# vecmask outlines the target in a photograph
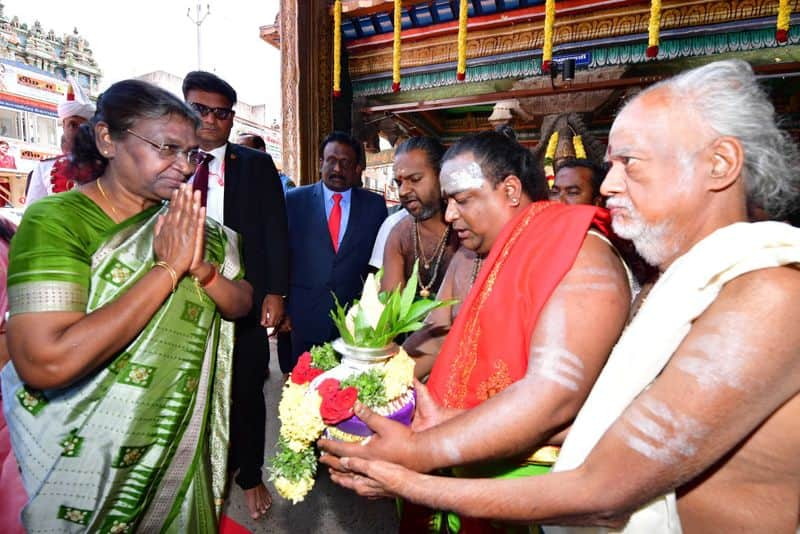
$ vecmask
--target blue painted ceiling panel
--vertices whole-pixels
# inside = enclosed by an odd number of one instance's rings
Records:
[[[431,2],[416,5],[404,10],[401,17],[403,30],[422,28],[435,24],[451,22],[458,19],[458,0],[436,0]],[[351,19],[344,19],[343,24],[343,32],[346,39],[351,40],[378,34],[392,33],[393,29],[393,15],[390,11]],[[544,4],[546,0],[469,0],[468,5],[468,12],[470,17],[500,13]]]
[[[495,12],[499,9],[497,4],[498,0],[479,0],[480,10],[482,14],[490,14]]]
[[[358,23],[361,33],[365,37],[374,35],[377,33],[375,27],[373,23],[372,17],[367,16],[358,18]]]

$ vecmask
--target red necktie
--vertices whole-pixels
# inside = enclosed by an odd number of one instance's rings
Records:
[[[208,184],[209,172],[209,162],[214,159],[213,155],[206,152],[204,161],[198,165],[194,176],[193,185],[193,190],[201,190],[201,205],[205,207],[207,203]]]
[[[332,196],[334,203],[329,216],[328,223],[329,230],[335,252],[338,252],[339,242],[339,235],[342,211],[340,203],[343,196],[339,193],[334,193]]]

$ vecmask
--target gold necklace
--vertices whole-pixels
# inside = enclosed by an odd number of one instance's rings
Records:
[[[432,255],[429,260],[425,257],[418,223],[417,221],[413,222],[415,227],[414,242],[415,260],[418,260],[421,255],[423,266],[430,276],[427,284],[422,282],[422,274],[420,270],[418,282],[420,287],[419,295],[423,298],[427,298],[431,293],[431,289],[437,279],[439,268],[450,232],[450,225],[447,226]],[[434,262],[432,270],[431,268],[431,262]]]
[[[471,275],[470,284],[471,288],[474,284],[481,267],[484,258],[478,255],[477,254],[473,261],[473,267]]]
[[[102,196],[105,200],[108,205],[111,209],[112,213],[117,220],[119,217],[118,213],[103,188],[100,182],[100,178],[97,178],[95,182],[98,189]]]

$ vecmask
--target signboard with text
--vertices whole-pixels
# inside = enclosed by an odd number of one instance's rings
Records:
[[[0,60],[0,91],[52,104],[56,104],[62,101],[65,97],[67,89],[67,82],[44,73]]]

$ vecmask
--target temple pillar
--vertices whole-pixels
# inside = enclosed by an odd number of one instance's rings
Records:
[[[281,77],[283,101],[282,110],[282,148],[284,172],[300,186],[317,182],[320,156],[318,149],[320,142],[332,129],[332,19],[327,0],[281,0],[280,9]]]

